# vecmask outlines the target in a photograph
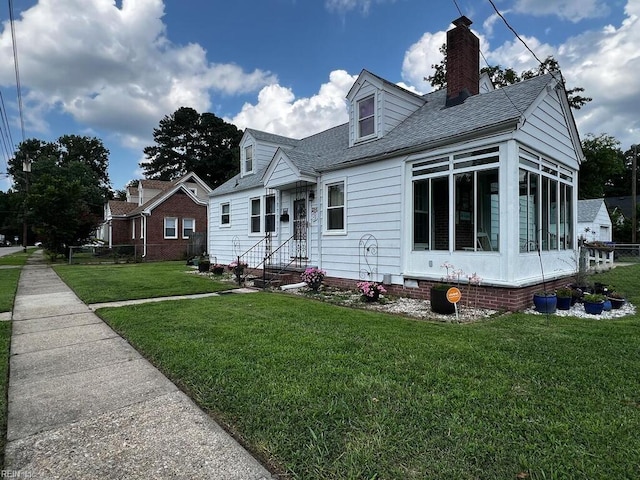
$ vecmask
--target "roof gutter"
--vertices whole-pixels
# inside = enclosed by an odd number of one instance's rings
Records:
[[[477,139],[479,135],[486,136],[504,132],[510,129],[513,131],[517,130],[521,122],[521,117],[516,117],[493,125],[489,127],[464,133],[453,137],[445,137],[421,144],[371,156],[359,158],[355,160],[345,162],[318,170],[319,173],[334,171],[349,167],[401,156],[409,155],[423,151],[427,149],[433,149],[451,144],[451,143],[464,141],[470,139]]]

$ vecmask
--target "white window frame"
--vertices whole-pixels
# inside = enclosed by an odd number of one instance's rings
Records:
[[[231,227],[231,209],[230,202],[224,202],[220,204],[220,227],[227,228]],[[224,212],[224,208],[225,206],[229,208],[228,209],[227,213]],[[227,221],[225,223],[224,220],[225,215],[227,217]]]
[[[277,213],[278,209],[277,200],[277,196],[274,194],[269,194],[264,196],[263,206],[264,212],[263,217],[264,219],[263,224],[264,232],[266,235],[267,221],[267,217],[272,215],[273,219],[273,229],[269,232],[276,236],[278,223],[277,220]],[[267,212],[267,198],[273,198],[273,212]]]
[[[255,169],[255,150],[253,144],[249,144],[244,147],[242,153],[242,165],[244,175],[253,173]],[[249,150],[251,153],[251,167],[249,170],[247,167],[247,153]]]
[[[190,221],[192,222],[192,226],[191,230],[194,234],[196,231],[195,227],[196,225],[196,220],[193,218],[183,218],[182,221],[182,237],[183,239],[187,239],[190,237],[187,235],[185,235],[185,222]]]
[[[326,200],[324,220],[324,235],[346,235],[347,231],[347,188],[346,179],[341,179],[327,183],[324,187],[324,197]],[[343,229],[329,229],[329,209],[342,208],[343,212]],[[343,189],[343,202],[341,207],[335,206],[329,206],[329,191],[331,187],[337,186],[338,185],[342,185]]]
[[[355,123],[356,133],[355,137],[357,141],[367,140],[375,137],[377,133],[377,114],[376,116],[377,101],[375,93],[364,97],[356,101],[356,121]],[[363,102],[371,100],[373,104],[373,112],[371,115],[361,118],[360,115],[360,106]],[[368,119],[372,119],[373,123],[373,131],[365,135],[361,135],[361,125],[363,121]]]
[[[178,218],[176,217],[165,217],[164,220],[164,239],[177,239],[178,237]],[[174,226],[173,226],[175,233],[173,236],[167,235],[168,221],[173,221]]]
[[[263,230],[263,222],[262,218],[263,212],[263,206],[262,197],[253,197],[249,198],[248,213],[249,222],[248,223],[248,232],[249,236],[258,236],[262,234]],[[257,230],[253,230],[253,218],[257,218],[259,223]],[[253,203],[258,201],[258,213],[253,213]]]

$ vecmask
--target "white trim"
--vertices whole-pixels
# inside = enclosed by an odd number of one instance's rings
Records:
[[[181,232],[183,240],[184,239],[188,239],[189,237],[187,234],[185,237],[185,222],[190,220],[191,222],[192,220],[192,230],[191,228],[192,233],[196,233],[196,219],[194,218],[188,218],[188,217],[182,219],[182,227]]]
[[[325,204],[323,208],[324,212],[323,233],[325,235],[347,235],[347,184],[346,177],[343,178],[335,180],[325,184],[323,187],[323,192],[325,200]],[[329,188],[341,184],[343,187],[343,203],[342,207],[343,211],[343,229],[329,229]]]
[[[225,202],[220,202],[219,207],[219,215],[220,213],[219,222],[219,227],[222,228],[230,228],[231,226],[231,204],[230,200]],[[224,205],[228,206],[228,212],[225,214],[223,210]],[[228,216],[228,220],[225,224],[223,221],[223,217],[224,215]]]
[[[178,239],[178,218],[176,217],[164,217],[163,227],[163,238],[166,239]],[[167,233],[167,222],[168,220],[172,220],[174,221],[174,225],[175,235],[173,236],[168,236]]]
[[[263,229],[262,212],[263,214],[262,200],[262,196],[255,196],[248,199],[248,235],[253,237],[262,235]],[[253,215],[252,205],[254,201],[259,201],[259,211],[257,215]],[[252,221],[256,216],[259,221],[259,227],[257,231],[252,231]]]

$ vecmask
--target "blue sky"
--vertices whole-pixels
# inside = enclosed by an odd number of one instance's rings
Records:
[[[152,133],[160,120],[182,106],[212,112],[242,129],[250,127],[299,138],[347,121],[344,97],[362,68],[424,94],[432,89],[422,78],[432,73],[431,65],[442,60],[438,51],[453,20],[461,14],[453,0],[186,0],[13,0],[26,138],[53,140],[66,133],[99,137],[110,151],[110,175],[114,188],[121,189],[129,180],[142,177],[138,164],[144,158],[143,147],[153,144]],[[559,61],[569,86],[583,86],[593,102],[575,113],[580,135],[607,133],[619,139],[623,149],[640,140],[640,82],[636,81],[640,66],[640,0],[493,0],[503,15],[541,60],[551,54]],[[489,63],[512,67],[518,72],[535,66],[536,61],[496,14],[488,0],[456,0],[461,12],[473,21],[472,28],[481,39],[482,52]],[[5,61],[0,64],[0,84],[15,144],[22,140],[18,114],[8,9],[6,4],[0,7],[0,52]],[[7,190],[11,180],[0,174],[0,189]],[[0,156],[0,172],[6,172],[6,155]]]

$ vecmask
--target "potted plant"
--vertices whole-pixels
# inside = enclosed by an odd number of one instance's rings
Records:
[[[316,267],[308,267],[300,276],[302,281],[304,281],[310,289],[317,292],[327,272]]]
[[[555,313],[557,306],[557,297],[555,292],[542,291],[534,293],[533,300],[534,305],[536,310],[541,313]]]
[[[216,263],[211,266],[211,271],[212,271],[214,275],[222,275],[224,272],[225,266],[221,264]]]
[[[378,300],[381,294],[386,293],[386,290],[383,285],[382,285],[377,282],[364,281],[357,284],[357,288],[362,292],[363,298],[365,302],[374,302]]]
[[[204,254],[199,257],[197,265],[199,273],[200,272],[208,272],[210,268],[210,262],[208,254]]]
[[[625,301],[624,297],[621,293],[614,290],[608,293],[608,298],[611,303],[612,309],[618,309],[622,307],[624,305]]]
[[[557,308],[560,310],[568,310],[571,308],[573,297],[573,290],[568,287],[561,287],[556,290],[557,304]]]
[[[431,310],[436,313],[445,314],[451,314],[455,313],[455,305],[447,300],[447,292],[453,285],[448,284],[436,284],[431,287],[430,292],[430,300]]]
[[[605,298],[603,294],[586,294],[583,298],[583,302],[584,308],[586,313],[590,314],[597,315],[601,314],[604,308],[604,304]]]

